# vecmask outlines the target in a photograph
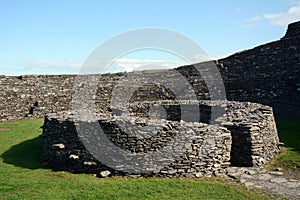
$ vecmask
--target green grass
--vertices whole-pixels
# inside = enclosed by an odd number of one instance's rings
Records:
[[[291,119],[281,118],[275,121],[277,121],[277,127],[279,134],[280,141],[284,143],[286,147],[281,154],[277,157],[275,161],[275,165],[276,165],[288,168],[296,168],[300,171],[300,119]]]
[[[147,178],[110,178],[102,179],[96,178],[90,175],[78,174],[73,174],[66,172],[54,171],[44,166],[40,162],[41,147],[39,136],[41,133],[40,125],[44,122],[40,119],[34,120],[23,120],[12,122],[0,123],[0,199],[266,199],[240,186],[238,188],[236,183],[231,183],[223,179],[218,178],[204,179],[169,179]],[[299,134],[294,133],[298,133],[300,121],[280,119],[278,122],[281,140],[288,146],[288,151],[282,155],[280,162],[286,162],[298,165],[300,156],[299,145]]]

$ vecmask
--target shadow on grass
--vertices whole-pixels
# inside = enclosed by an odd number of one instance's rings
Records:
[[[282,118],[278,118],[280,119],[276,119],[277,127],[279,134],[280,141],[284,143],[286,147],[288,147],[292,149],[294,151],[298,153],[300,153],[300,119],[294,119]]]
[[[3,158],[3,162],[7,164],[10,164],[19,167],[30,169],[50,169],[50,168],[43,165],[42,164],[40,160],[41,156],[42,147],[40,143],[40,139],[41,138],[37,137],[36,138],[30,139],[13,146],[8,150],[1,155],[1,158]]]

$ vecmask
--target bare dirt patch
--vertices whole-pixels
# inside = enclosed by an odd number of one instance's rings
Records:
[[[0,131],[7,131],[11,129],[9,128],[3,127],[1,128],[0,126]]]

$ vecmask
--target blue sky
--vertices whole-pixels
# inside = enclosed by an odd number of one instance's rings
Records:
[[[36,73],[45,74],[77,73],[83,63],[93,50],[103,42],[120,33],[143,27],[155,27],[173,30],[190,38],[202,47],[211,58],[220,58],[238,51],[251,48],[264,43],[279,39],[284,35],[288,23],[300,20],[300,0],[294,0],[222,0],[212,0],[208,1],[192,0],[181,1],[177,0],[121,0],[100,1],[60,0],[38,1],[28,0],[24,1],[18,0],[0,0],[0,74],[9,75],[32,74]],[[170,63],[178,59],[163,52],[144,51],[129,54],[115,62],[114,71],[133,70],[141,60]]]

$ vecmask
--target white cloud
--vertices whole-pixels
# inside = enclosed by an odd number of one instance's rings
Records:
[[[282,12],[276,13],[265,14],[264,17],[265,18],[271,21],[271,24],[278,26],[286,25],[293,22],[300,20],[300,1],[298,1],[295,5],[289,8],[286,12]]]
[[[168,69],[177,67],[190,63],[188,63],[183,60],[162,60],[142,59],[124,58],[119,58],[114,61],[110,67],[109,71],[114,70],[124,71],[129,72],[137,70],[157,69]]]
[[[205,54],[196,54],[191,60],[187,61],[183,59],[179,58],[175,59],[170,58],[168,59],[149,59],[131,58],[121,57],[116,59],[112,61],[98,60],[88,60],[83,63],[79,61],[73,60],[57,60],[43,59],[29,60],[20,64],[24,68],[21,73],[30,74],[79,74],[108,73],[125,72],[123,71],[129,72],[142,70],[159,69],[170,69],[185,65],[211,60],[209,56]]]
[[[246,24],[242,27],[249,28],[257,26],[253,23],[260,21],[264,19],[270,21],[271,24],[277,26],[281,26],[286,25],[293,22],[298,21],[300,20],[300,2],[299,0],[293,4],[288,10],[284,12],[272,13],[263,14],[263,15],[250,18],[249,18],[245,20]]]
[[[24,68],[24,72],[27,74],[34,73],[32,74],[41,73],[48,74],[67,73],[76,73],[78,72],[80,68],[82,63],[80,61],[70,60],[58,60],[40,59],[37,59],[33,60],[28,60],[24,62],[21,64]]]
[[[191,60],[192,63],[198,63],[212,60],[212,58],[207,54],[198,54],[194,56]]]
[[[106,69],[107,62],[96,61],[92,61],[88,63],[84,63],[84,69],[82,63],[78,61],[70,60],[46,60],[48,59],[31,60],[21,63],[23,67],[22,74],[68,74],[72,74],[83,73],[87,74],[94,73],[109,73],[124,72],[124,71],[128,72],[140,70],[157,69],[169,69],[189,64],[191,64],[183,60],[165,60],[145,59],[123,58],[118,58],[113,62]]]
[[[245,28],[251,28],[256,27],[255,21],[256,22],[257,22],[263,19],[263,17],[259,16],[255,16],[257,17],[254,17],[246,19],[245,20],[246,23],[242,26]]]
[[[15,67],[9,66],[11,67],[5,66],[5,67],[3,66],[1,67],[0,68],[0,75],[12,76],[21,75],[23,74],[23,69],[22,67],[14,66]]]
[[[250,22],[260,21],[262,18],[261,16],[255,16],[257,17],[253,17],[245,20],[245,21]]]

